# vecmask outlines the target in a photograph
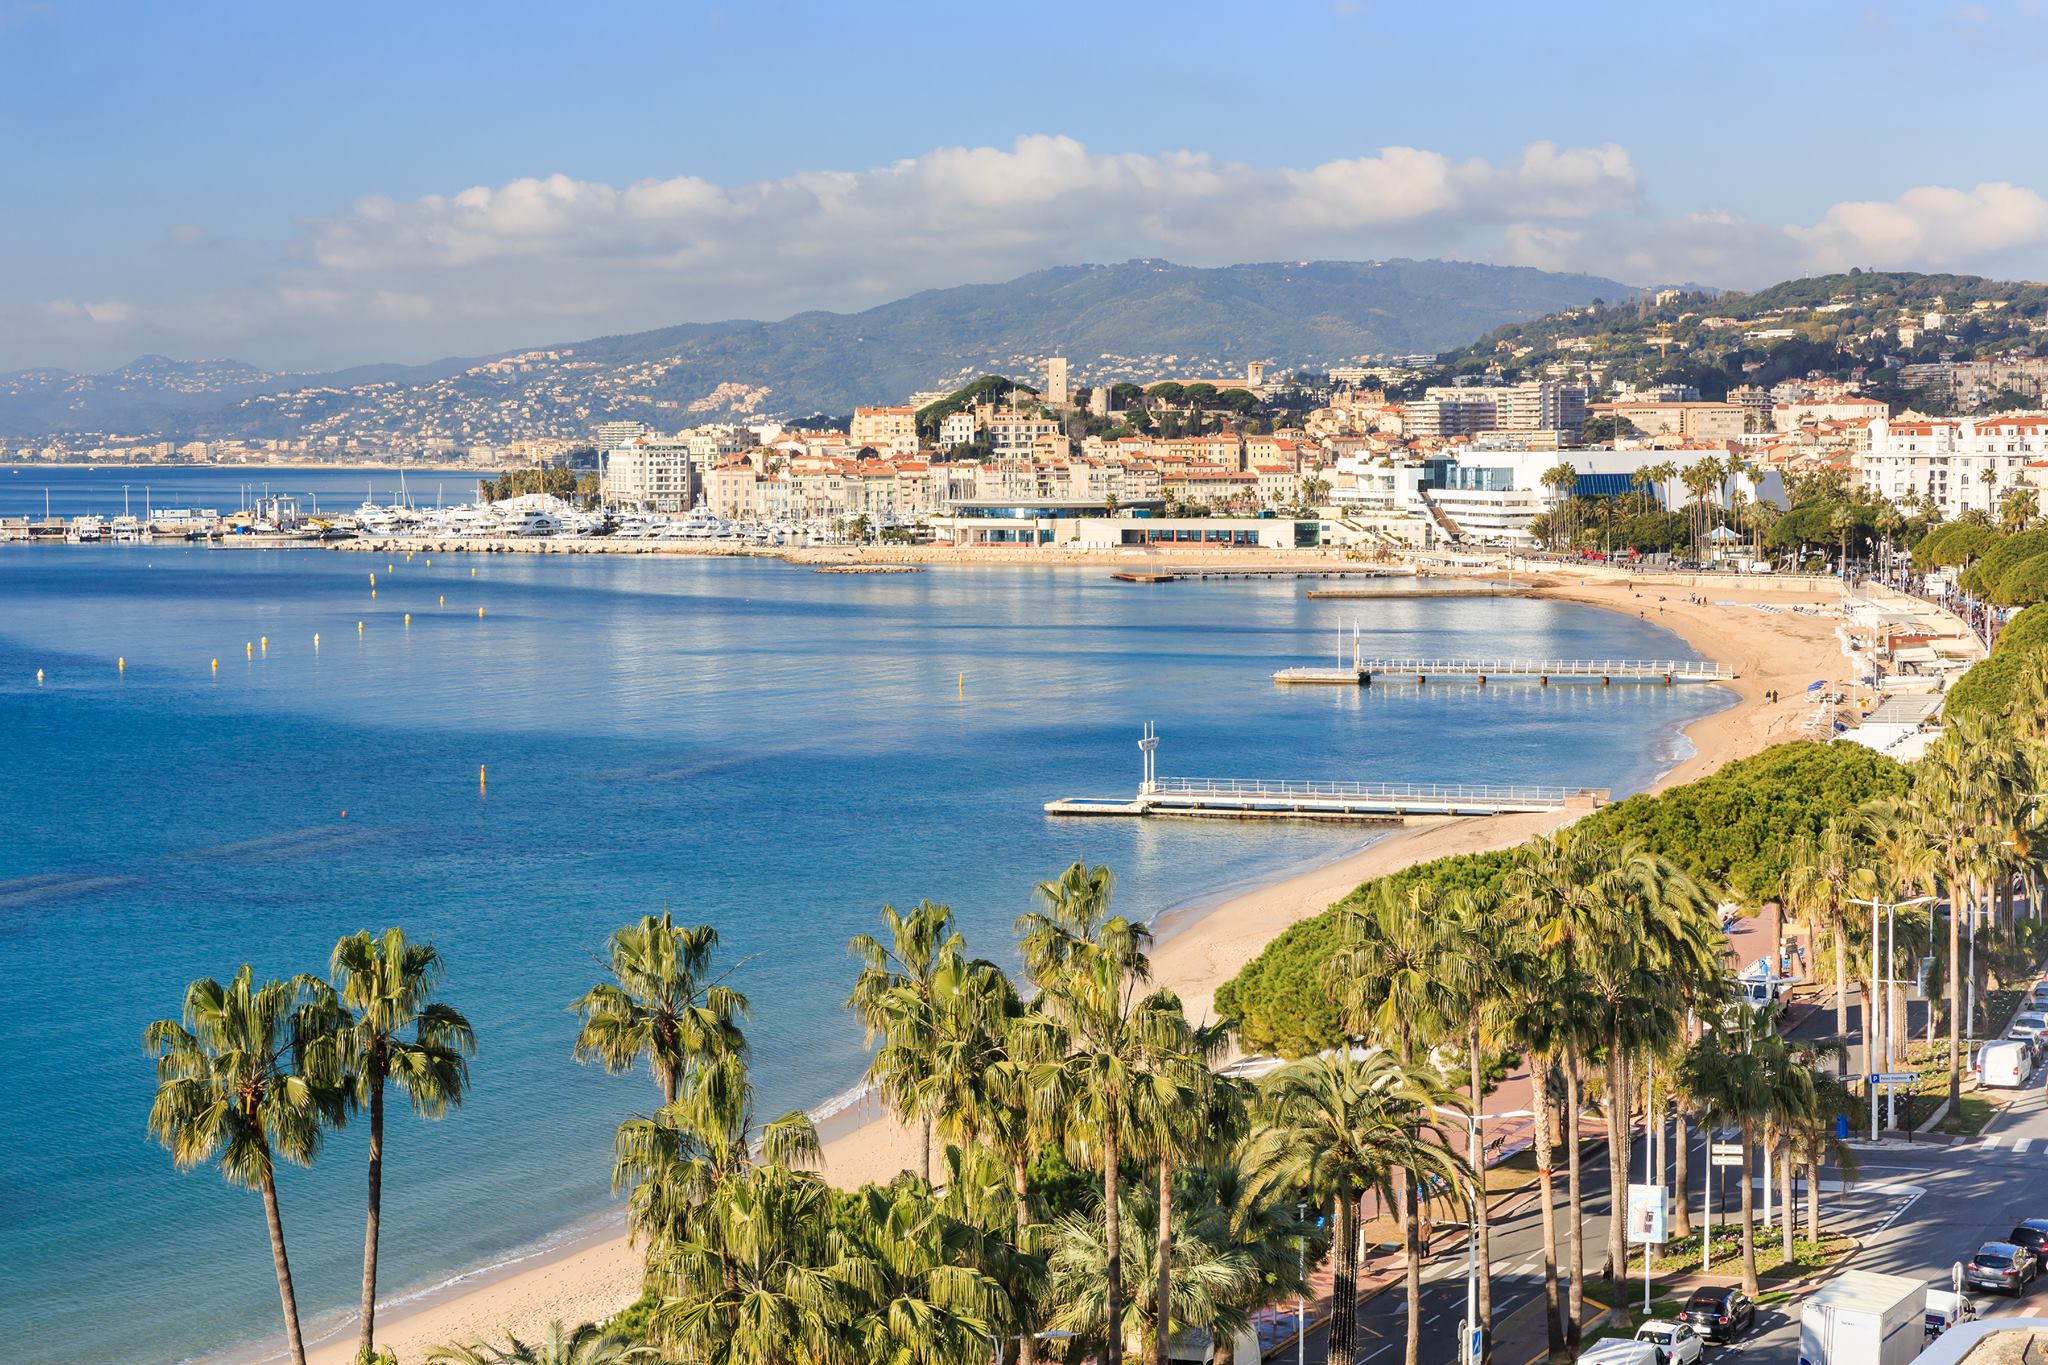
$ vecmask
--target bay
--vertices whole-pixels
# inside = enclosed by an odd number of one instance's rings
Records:
[[[139,1035],[200,974],[322,972],[337,936],[397,922],[447,955],[446,997],[470,1014],[480,1039],[472,1100],[439,1124],[394,1112],[388,1142],[383,1283],[395,1293],[516,1252],[608,1210],[611,1129],[653,1102],[652,1083],[572,1063],[569,1002],[598,978],[605,933],[661,906],[715,925],[756,1014],[751,1028],[764,1111],[817,1103],[847,1087],[864,1062],[859,1029],[841,1007],[854,971],[844,947],[884,903],[950,902],[976,950],[1011,962],[1010,927],[1035,883],[1078,857],[1117,869],[1121,910],[1148,918],[1353,851],[1370,832],[1328,825],[1048,820],[1048,798],[1128,793],[1137,783],[1141,723],[1159,722],[1163,774],[1644,786],[1685,750],[1679,727],[1731,700],[1718,688],[1274,688],[1273,668],[1322,658],[1354,618],[1374,653],[1687,656],[1668,631],[1587,607],[1523,599],[1309,601],[1297,581],[1122,585],[1098,568],[962,567],[891,576],[824,575],[780,561],[586,556],[436,556],[103,545],[0,548],[0,1000],[0,1065],[12,1107],[0,1134],[0,1258],[13,1272],[0,1323],[24,1360],[164,1361],[276,1336],[277,1302],[259,1200],[204,1171],[180,1175],[143,1127],[154,1080]],[[362,1132],[335,1136],[311,1171],[285,1170],[280,1195],[304,1311],[316,1322],[353,1303],[361,1243]]]

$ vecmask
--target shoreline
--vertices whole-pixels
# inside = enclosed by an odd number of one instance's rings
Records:
[[[1767,690],[1798,699],[1809,681],[1838,677],[1844,664],[1833,616],[1757,612],[1754,607],[1839,603],[1840,589],[1793,583],[1718,581],[1702,586],[1703,601],[1687,603],[1684,588],[1576,566],[1531,575],[1534,596],[1624,613],[1669,629],[1699,654],[1736,667],[1732,703],[1691,722],[1678,732],[1690,748],[1644,790],[1660,792],[1807,731],[1813,711],[1797,700],[1766,704]],[[1213,1016],[1215,991],[1289,925],[1320,912],[1364,881],[1434,858],[1511,846],[1568,823],[1577,811],[1436,819],[1395,828],[1354,852],[1215,899],[1198,897],[1163,914],[1180,919],[1154,947],[1154,983],[1177,991],[1191,1020]],[[569,1326],[603,1319],[638,1297],[641,1263],[622,1230],[607,1238],[553,1248],[462,1276],[379,1309],[379,1344],[411,1362],[433,1345],[511,1332],[531,1341],[557,1316]],[[883,1112],[877,1099],[848,1091],[819,1107],[838,1106],[818,1123],[825,1154],[819,1172],[837,1186],[884,1180],[919,1163],[917,1138]],[[355,1339],[345,1323],[307,1351],[311,1365],[351,1365]]]

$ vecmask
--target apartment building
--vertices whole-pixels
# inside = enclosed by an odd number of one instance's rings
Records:
[[[1972,508],[1993,514],[2004,490],[2027,481],[2024,472],[2029,463],[2048,457],[2048,414],[2029,413],[1974,419],[1875,420],[1869,424],[1869,446],[1861,458],[1864,486],[1896,503],[1918,494],[1949,520]]]
[[[1037,440],[1042,436],[1061,435],[1062,425],[1051,420],[1015,415],[1001,415],[990,418],[986,426],[995,460],[1028,459]]]
[[[914,455],[918,448],[915,409],[905,406],[887,407],[856,407],[849,431],[849,444],[855,448],[870,448],[880,455]]]
[[[1742,404],[1724,402],[1678,401],[1631,399],[1593,405],[1593,413],[1617,415],[1627,420],[1646,436],[1673,435],[1693,440],[1720,441],[1739,439],[1745,432],[1746,410]]]

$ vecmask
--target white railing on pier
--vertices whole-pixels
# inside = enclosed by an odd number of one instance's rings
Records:
[[[1641,676],[1697,678],[1730,678],[1734,671],[1721,663],[1700,660],[1538,659],[1453,657],[1431,658],[1395,658],[1354,656],[1353,667],[1359,671],[1377,674],[1483,674],[1489,676]]]
[[[1185,777],[1165,777],[1156,779],[1141,796],[1236,798],[1261,797],[1304,799],[1350,799],[1395,802],[1494,802],[1561,805],[1586,793],[1585,789],[1572,787],[1486,784],[1380,783]]]

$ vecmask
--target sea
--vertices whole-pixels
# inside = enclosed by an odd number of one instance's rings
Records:
[[[257,1349],[281,1336],[261,1200],[204,1170],[181,1174],[145,1131],[154,1075],[139,1040],[197,976],[320,974],[338,936],[398,924],[446,956],[444,995],[473,1021],[479,1043],[468,1100],[439,1122],[393,1104],[387,1137],[382,1286],[397,1297],[530,1254],[618,1212],[609,1181],[614,1126],[655,1103],[651,1080],[574,1063],[572,1001],[599,978],[607,931],[660,909],[719,929],[721,960],[754,1003],[749,1032],[764,1115],[842,1095],[865,1065],[861,1030],[842,1005],[856,971],[845,947],[888,904],[949,903],[975,952],[1014,963],[1012,927],[1038,883],[1077,859],[1113,866],[1123,914],[1182,923],[1234,892],[1357,850],[1371,830],[1319,824],[1057,819],[1041,811],[1049,798],[1134,791],[1142,725],[1157,722],[1163,775],[1578,784],[1636,791],[1688,752],[1680,727],[1733,701],[1719,688],[1478,686],[1276,688],[1274,669],[1331,657],[1352,631],[1376,654],[1690,657],[1672,633],[1614,612],[1528,598],[1311,600],[1301,580],[1117,583],[1101,567],[957,566],[896,575],[832,575],[773,560],[634,556],[376,555],[303,548],[0,545],[0,1061],[9,1110],[0,1130],[0,1332],[20,1361],[162,1362]],[[333,1329],[354,1300],[360,1273],[364,1132],[335,1133],[310,1169],[284,1168],[279,1198],[301,1304],[313,1333]],[[219,501],[217,471],[123,471],[161,507]]]

